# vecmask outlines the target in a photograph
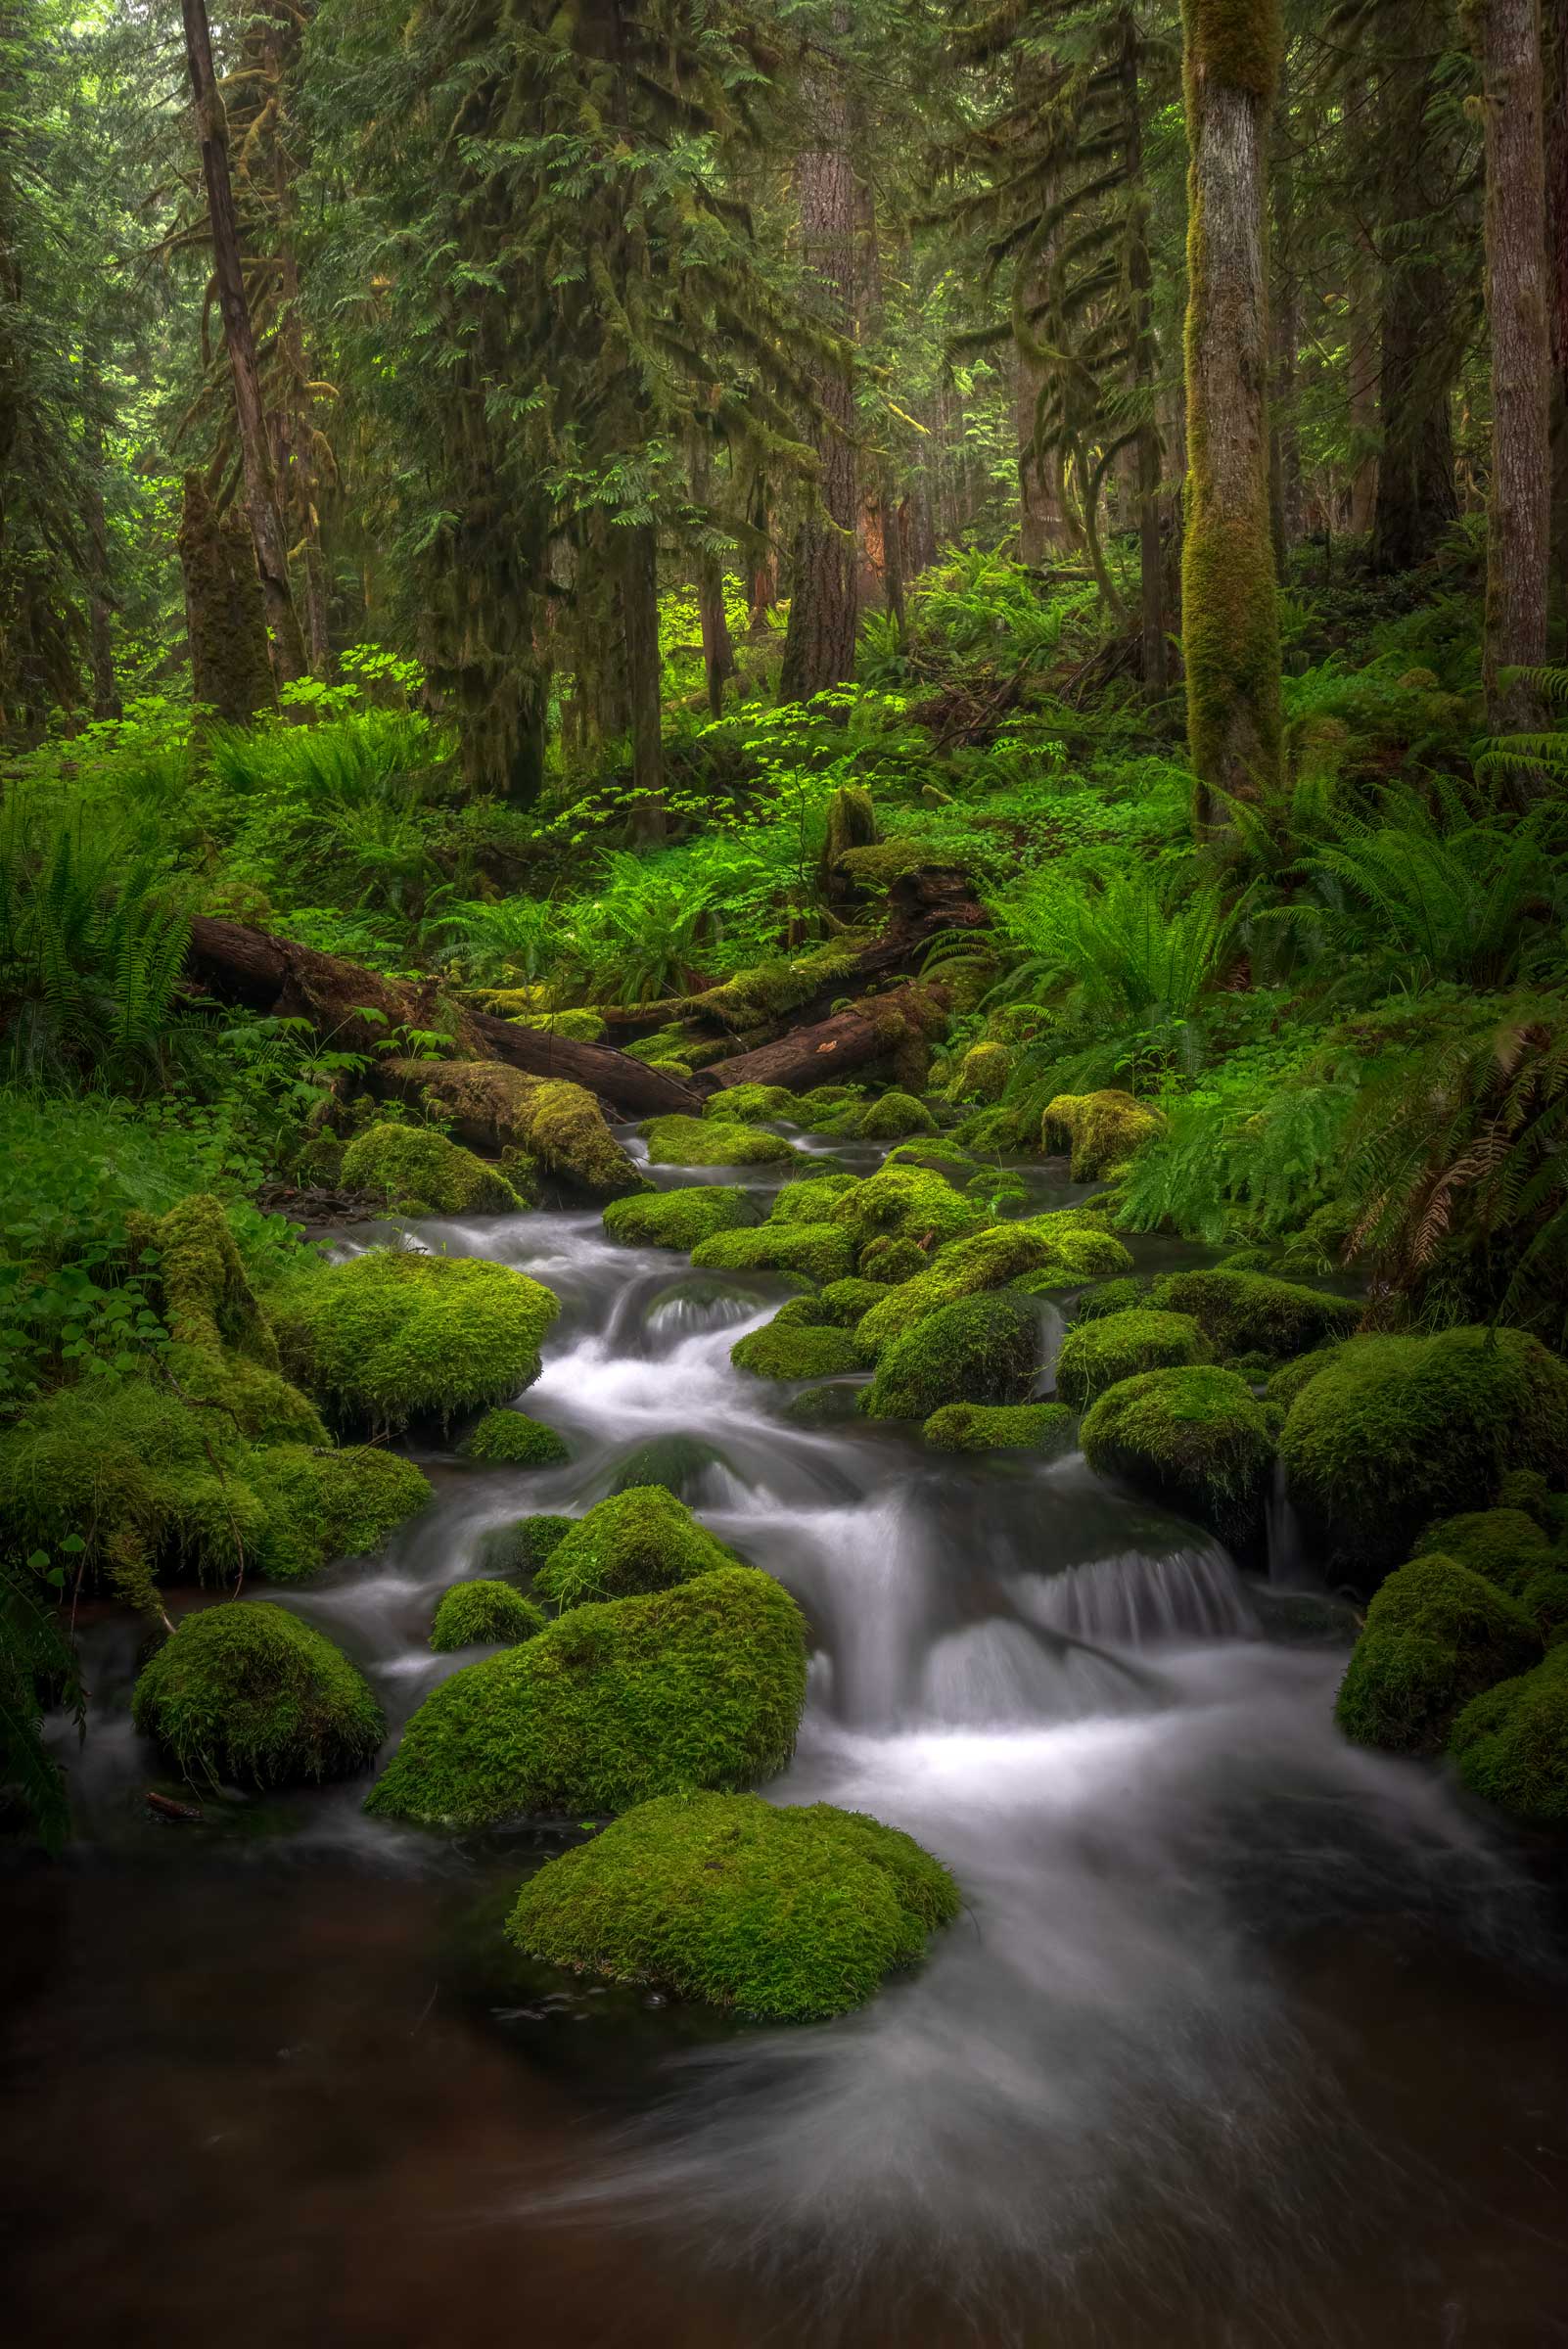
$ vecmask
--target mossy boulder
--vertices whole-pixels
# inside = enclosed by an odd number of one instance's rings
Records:
[[[1199,1365],[1153,1370],[1130,1377],[1103,1392],[1083,1420],[1079,1439],[1093,1470],[1122,1480],[1145,1497],[1197,1520],[1232,1545],[1248,1546],[1260,1534],[1275,1451],[1269,1417],[1241,1378],[1222,1368]]]
[[[1291,1497],[1315,1547],[1330,1567],[1371,1580],[1403,1557],[1426,1525],[1447,1515],[1484,1507],[1503,1475],[1519,1466],[1550,1466],[1557,1475],[1568,1456],[1568,1368],[1535,1339],[1519,1331],[1461,1328],[1431,1336],[1365,1336],[1348,1340],[1290,1405],[1280,1446]]]
[[[154,1739],[192,1782],[230,1782],[264,1788],[343,1776],[368,1764],[386,1731],[382,1710],[364,1678],[333,1642],[283,1607],[259,1600],[227,1601],[188,1616],[143,1669],[134,1687],[132,1710],[136,1729]]]
[[[482,1464],[526,1467],[555,1466],[567,1463],[572,1455],[563,1438],[554,1430],[515,1410],[500,1408],[485,1412],[460,1447],[466,1456]]]
[[[737,1565],[645,1596],[575,1608],[524,1645],[460,1670],[426,1697],[367,1803],[369,1811],[433,1826],[479,1828],[527,1813],[593,1813],[623,1809],[658,1795],[701,1789],[736,1790],[775,1774],[792,1753],[806,1689],[805,1624],[793,1599],[767,1575]]]
[[[751,1083],[742,1083],[715,1091],[707,1101],[703,1114],[709,1121],[738,1121],[745,1125],[755,1120],[786,1120],[793,1117],[798,1106],[796,1097],[787,1087]]]
[[[866,1398],[865,1412],[872,1418],[909,1418],[925,1421],[945,1405],[958,1403],[1007,1405],[1027,1401],[1036,1383],[1041,1360],[1039,1318],[1032,1305],[1003,1291],[968,1297],[940,1308],[887,1346]]]
[[[1541,1654],[1541,1637],[1516,1602],[1453,1558],[1429,1554],[1391,1573],[1373,1596],[1337,1698],[1335,1719],[1355,1742],[1403,1753],[1437,1753],[1459,1712],[1482,1690],[1536,1664]]]
[[[878,1238],[906,1239],[931,1248],[981,1229],[987,1220],[984,1208],[962,1196],[943,1174],[923,1168],[889,1166],[848,1189],[831,1209],[831,1220],[846,1228],[859,1251]]]
[[[716,1447],[704,1439],[681,1435],[666,1435],[649,1439],[618,1465],[611,1494],[619,1495],[639,1487],[661,1486],[678,1500],[687,1501],[703,1475],[712,1467],[723,1464],[723,1456]]]
[[[257,1451],[251,1462],[250,1481],[264,1502],[267,1523],[254,1561],[268,1580],[284,1584],[302,1580],[333,1559],[361,1557],[375,1553],[397,1527],[426,1506],[433,1495],[428,1478],[411,1462],[380,1447],[345,1447],[337,1450],[279,1445]]]
[[[1462,1514],[1432,1524],[1414,1546],[1416,1555],[1439,1553],[1451,1557],[1511,1594],[1518,1595],[1530,1582],[1550,1566],[1554,1553],[1548,1537],[1533,1517],[1518,1509],[1499,1508]]]
[[[695,1520],[686,1507],[662,1484],[626,1488],[596,1504],[552,1550],[533,1578],[536,1591],[561,1609],[662,1590],[735,1564],[734,1554]]]
[[[1357,1301],[1331,1296],[1305,1286],[1252,1272],[1217,1268],[1170,1273],[1157,1284],[1154,1303],[1163,1309],[1194,1317],[1221,1356],[1259,1356],[1276,1363],[1352,1335],[1361,1318],[1362,1308]]]
[[[551,1081],[531,1086],[521,1102],[519,1138],[557,1176],[594,1197],[613,1198],[641,1191],[646,1178],[611,1132],[593,1095],[583,1087],[567,1081]]]
[[[883,1236],[868,1243],[860,1252],[857,1262],[859,1277],[883,1290],[899,1286],[929,1268],[931,1258],[919,1244],[911,1240]]]
[[[651,1192],[611,1202],[603,1212],[606,1235],[621,1244],[637,1247],[667,1247],[689,1251],[714,1234],[757,1224],[760,1215],[753,1195],[737,1185],[702,1184],[665,1192]]]
[[[846,1105],[821,1129],[839,1137],[867,1140],[898,1141],[911,1135],[933,1133],[937,1130],[934,1117],[921,1101],[904,1091],[892,1090],[867,1103]]]
[[[482,1260],[429,1256],[409,1251],[373,1250],[341,1265],[316,1267],[271,1294],[269,1305],[286,1367],[343,1422],[392,1431],[426,1414],[447,1420],[458,1412],[508,1400],[534,1382],[541,1368],[539,1346],[560,1309],[554,1294],[520,1271]]]
[[[958,1402],[940,1408],[927,1419],[922,1430],[923,1441],[934,1449],[961,1452],[982,1452],[1003,1450],[1049,1451],[1059,1450],[1071,1439],[1075,1413],[1061,1404],[1048,1403],[992,1405]]]
[[[1043,1268],[1061,1269],[1055,1246],[1019,1223],[993,1225],[943,1246],[926,1269],[897,1287],[863,1316],[857,1335],[874,1354],[940,1310],[965,1296],[1002,1288],[1020,1275]]]
[[[1058,1095],[1046,1106],[1041,1119],[1041,1147],[1048,1151],[1071,1151],[1071,1179],[1084,1182],[1102,1179],[1126,1165],[1142,1146],[1166,1130],[1163,1112],[1119,1090],[1107,1089],[1081,1096]]]
[[[832,1326],[805,1325],[799,1317],[788,1321],[777,1315],[771,1322],[743,1336],[731,1349],[730,1360],[736,1368],[760,1378],[785,1380],[814,1379],[842,1374],[865,1367],[866,1356],[852,1331]]]
[[[436,1610],[429,1644],[438,1654],[477,1644],[514,1646],[543,1631],[547,1619],[540,1607],[503,1581],[480,1578],[460,1582],[446,1591]]]
[[[856,1275],[828,1284],[815,1301],[821,1311],[823,1324],[853,1329],[874,1306],[882,1301],[886,1294],[885,1285]]]
[[[1568,1644],[1553,1646],[1534,1668],[1497,1683],[1471,1699],[1455,1721],[1447,1749],[1462,1783],[1473,1793],[1530,1828],[1558,1832],[1568,1825]]]
[[[917,1962],[932,1932],[957,1914],[961,1897],[948,1871],[905,1834],[863,1816],[826,1806],[776,1808],[752,1794],[669,1796],[637,1806],[584,1846],[549,1863],[526,1883],[506,1927],[510,1939],[530,1958],[625,1983],[651,1983],[759,2020],[808,2023],[865,2004],[892,1970]]]
[[[484,1535],[479,1545],[479,1559],[490,1577],[514,1575],[530,1580],[580,1521],[561,1514],[537,1513],[518,1519],[509,1525],[493,1528]]]
[[[786,1180],[776,1195],[768,1221],[774,1223],[821,1223],[833,1221],[837,1207],[845,1196],[858,1187],[856,1176],[844,1172],[797,1176]],[[803,1165],[821,1162],[802,1161]]]
[[[342,1179],[346,1186],[374,1197],[392,1213],[417,1216],[514,1213],[529,1204],[499,1171],[431,1128],[379,1122],[365,1128],[348,1143],[344,1155]]]
[[[766,1270],[804,1274],[823,1285],[847,1277],[854,1268],[853,1252],[848,1235],[839,1224],[772,1221],[755,1229],[722,1231],[703,1241],[692,1253],[692,1263],[698,1268],[719,1270]]]
[[[1318,1348],[1285,1362],[1269,1374],[1265,1388],[1266,1400],[1287,1410],[1307,1385],[1326,1367],[1340,1350],[1337,1344]]]
[[[1016,1062],[1016,1053],[1007,1045],[999,1041],[987,1040],[971,1046],[960,1058],[950,1074],[945,1089],[952,1102],[993,1104],[1001,1098]]]
[[[1062,1402],[1083,1411],[1110,1387],[1142,1371],[1201,1363],[1211,1359],[1211,1350],[1197,1320],[1181,1313],[1137,1308],[1070,1328],[1063,1341],[1056,1367],[1056,1389]]]
[[[1019,1220],[1017,1227],[1047,1241],[1065,1272],[1082,1281],[1130,1273],[1133,1260],[1124,1243],[1105,1224],[1102,1219],[1082,1209],[1068,1209]]]
[[[710,1119],[671,1115],[649,1120],[638,1129],[647,1141],[650,1164],[695,1168],[780,1164],[795,1156],[794,1146],[785,1138],[763,1128],[751,1127],[734,1118]]]
[[[1121,1313],[1150,1305],[1155,1284],[1153,1276],[1131,1274],[1100,1279],[1077,1298],[1074,1308],[1074,1325],[1081,1325]]]

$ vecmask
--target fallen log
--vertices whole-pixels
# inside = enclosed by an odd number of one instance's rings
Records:
[[[848,1073],[886,1057],[913,1036],[927,1035],[945,1016],[950,998],[945,988],[910,985],[882,996],[864,999],[820,1022],[792,1028],[784,1036],[701,1071],[692,1082],[706,1095],[742,1083],[775,1085],[799,1092],[841,1081]]]

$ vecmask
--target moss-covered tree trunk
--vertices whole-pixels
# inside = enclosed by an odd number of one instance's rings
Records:
[[[1140,561],[1140,669],[1144,690],[1152,697],[1162,697],[1168,688],[1167,626],[1159,503],[1162,453],[1154,397],[1157,350],[1153,323],[1153,273],[1147,234],[1147,195],[1144,183],[1142,99],[1140,84],[1141,43],[1136,15],[1130,8],[1125,19],[1121,69],[1126,130],[1126,177],[1130,195],[1131,231],[1128,261],[1131,302],[1132,395],[1140,414],[1134,448]]]
[[[1545,0],[1543,19],[1544,52],[1546,77],[1545,170],[1548,302],[1552,366],[1551,414],[1553,486],[1551,571],[1558,606],[1568,610],[1568,0]]]
[[[199,473],[186,474],[177,545],[184,586],[194,703],[211,710],[226,723],[245,724],[260,713],[277,708],[273,674],[269,658],[265,610],[248,522],[234,511],[219,518]]]
[[[630,726],[634,803],[632,822],[635,836],[644,842],[662,839],[665,831],[657,585],[657,530],[651,522],[616,530],[620,559],[618,567]]]
[[[1268,338],[1265,219],[1267,147],[1281,48],[1280,0],[1183,0],[1185,95],[1189,147],[1189,284],[1186,347],[1189,462],[1183,569],[1183,641],[1187,679],[1189,747],[1196,782],[1196,822],[1207,829],[1221,812],[1216,791],[1256,799],[1277,782],[1280,753],[1280,653],[1268,489]]]

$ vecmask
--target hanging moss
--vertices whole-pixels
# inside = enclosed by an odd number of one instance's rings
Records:
[[[737,1185],[702,1184],[613,1201],[603,1213],[606,1234],[621,1244],[637,1247],[668,1247],[690,1251],[715,1232],[745,1228],[759,1221],[759,1210],[752,1194]]]
[[[1185,1314],[1147,1309],[1134,1309],[1071,1329],[1064,1338],[1056,1368],[1057,1391],[1063,1402],[1079,1411],[1085,1408],[1117,1381],[1147,1370],[1192,1364],[1210,1359],[1210,1349],[1196,1320]]]
[[[1155,1303],[1164,1310],[1193,1316],[1222,1356],[1261,1356],[1276,1362],[1353,1334],[1363,1313],[1359,1302],[1256,1273],[1218,1268],[1167,1274],[1156,1286]]]
[[[1448,1556],[1430,1555],[1407,1564],[1388,1577],[1373,1597],[1337,1699],[1336,1718],[1345,1733],[1358,1742],[1406,1753],[1435,1753],[1441,1749],[1458,1712],[1480,1691],[1537,1662],[1542,1641],[1521,1608],[1491,1584]]]
[[[330,1640],[284,1608],[263,1601],[227,1602],[188,1616],[142,1671],[135,1685],[132,1710],[136,1728],[159,1744],[192,1782],[229,1782],[268,1787],[346,1775],[370,1761],[386,1729],[381,1708],[361,1675]]]
[[[570,1461],[569,1448],[557,1432],[512,1409],[494,1409],[484,1414],[460,1447],[466,1456],[484,1464],[503,1464],[521,1467],[556,1466]]]
[[[393,1214],[419,1215],[514,1214],[527,1204],[510,1181],[495,1169],[433,1128],[380,1122],[365,1128],[346,1146],[341,1178],[349,1188],[369,1193]]]
[[[1241,1378],[1219,1367],[1193,1366],[1154,1370],[1125,1379],[1101,1394],[1083,1421],[1079,1437],[1091,1468],[1126,1482],[1147,1497],[1194,1518],[1228,1543],[1246,1544],[1258,1538],[1272,1471],[1274,1446],[1269,1417]]]
[[[945,1405],[959,1403],[999,1405],[1025,1402],[1034,1388],[1040,1364],[1040,1333],[1038,1315],[1031,1305],[1005,1292],[965,1297],[941,1308],[886,1347],[864,1405],[872,1418],[909,1418],[925,1421]]]
[[[1118,1090],[1104,1090],[1082,1096],[1057,1095],[1042,1113],[1040,1137],[1042,1150],[1070,1150],[1072,1180],[1085,1182],[1101,1179],[1118,1172],[1145,1144],[1165,1130],[1164,1113]]]
[[[665,1589],[734,1564],[734,1554],[696,1521],[686,1507],[662,1484],[625,1488],[596,1505],[556,1544],[534,1575],[535,1589],[560,1609]]]
[[[992,1405],[959,1403],[944,1406],[928,1417],[921,1432],[925,1443],[935,1449],[959,1452],[983,1452],[999,1450],[1055,1451],[1071,1441],[1075,1414],[1063,1405],[1050,1403]]]
[[[504,1582],[476,1578],[456,1584],[445,1592],[436,1611],[429,1645],[439,1654],[478,1644],[516,1646],[545,1629],[546,1619],[541,1608]]]

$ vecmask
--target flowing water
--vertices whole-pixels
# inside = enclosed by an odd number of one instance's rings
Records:
[[[652,1440],[688,1438],[685,1497],[709,1524],[798,1594],[817,1640],[798,1756],[770,1799],[844,1803],[907,1828],[953,1866],[967,1906],[919,1970],[839,2024],[787,2032],[742,2028],[649,1993],[611,1990],[503,1961],[496,1924],[523,1874],[558,1846],[546,1828],[447,1843],[365,1819],[362,1784],[252,1802],[208,1800],[201,1824],[169,1825],[144,1808],[159,1767],[128,1727],[137,1631],[108,1608],[85,1628],[93,1730],[70,1762],[82,1832],[65,1862],[12,1865],[5,1885],[7,2341],[490,2346],[499,2333],[580,2349],[751,2349],[751,2344],[1020,2344],[1022,2349],[1229,2349],[1568,2342],[1568,2029],[1552,1921],[1519,1863],[1433,1773],[1345,1747],[1330,1719],[1344,1649],[1333,1608],[1246,1582],[1213,1542],[1098,1482],[1080,1457],[934,1458],[905,1431],[858,1421],[809,1432],[780,1419],[780,1391],[731,1370],[729,1346],[775,1309],[785,1283],[691,1271],[678,1257],[611,1248],[594,1214],[418,1225],[417,1244],[496,1258],[548,1281],[565,1308],[527,1407],[568,1437],[570,1467],[487,1472],[425,1451],[438,1497],[385,1551],[284,1597],[360,1661],[399,1725],[454,1660],[425,1645],[439,1591],[481,1562],[485,1533],[527,1511],[586,1509]],[[1274,1573],[1311,1583],[1298,1533],[1275,1509]]]

